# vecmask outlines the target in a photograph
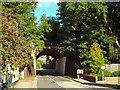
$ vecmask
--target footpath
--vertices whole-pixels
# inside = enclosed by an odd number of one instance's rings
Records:
[[[9,87],[12,88],[37,88],[37,77],[35,76],[33,76],[26,79],[22,80],[20,80],[15,84],[16,85]]]
[[[120,90],[120,85],[114,84],[110,84],[106,82],[96,82],[98,83],[88,81],[84,79],[80,78],[80,79],[68,77],[64,77],[69,79],[75,81],[82,84],[83,85],[84,85],[90,88],[94,88],[98,89],[96,88],[103,89],[109,89],[114,90],[112,89],[119,90]]]

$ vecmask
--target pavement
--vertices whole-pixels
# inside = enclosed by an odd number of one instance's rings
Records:
[[[37,88],[37,77],[35,76],[33,76],[26,79],[22,80],[20,80],[13,86],[9,88]]]
[[[94,88],[99,88],[103,89],[101,88],[108,89],[112,89],[113,90],[113,89],[117,90],[118,89],[119,90],[120,89],[120,85],[114,84],[108,84],[110,83],[103,81],[105,82],[96,82],[98,83],[88,81],[84,79],[80,78],[80,79],[68,77],[66,77],[64,78],[68,78],[79,83],[82,83],[80,84],[87,86],[85,87]]]

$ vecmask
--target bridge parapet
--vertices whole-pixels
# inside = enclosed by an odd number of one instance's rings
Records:
[[[59,45],[57,43],[49,42],[45,42],[45,45],[48,49],[48,47],[55,48]]]

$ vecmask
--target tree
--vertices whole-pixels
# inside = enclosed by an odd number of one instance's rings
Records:
[[[41,34],[39,29],[38,28],[35,23],[35,18],[33,14],[31,12],[34,8],[34,3],[30,2],[8,2],[4,2],[5,3],[2,3],[3,12],[2,10],[3,15],[2,22],[2,30],[3,34],[2,39],[3,43],[3,48],[2,53],[3,57],[2,59],[3,69],[6,69],[7,64],[11,64],[13,66],[17,68],[17,67],[24,66],[29,64],[33,64],[33,60],[31,54],[34,48],[34,47],[31,47],[31,43],[35,43],[35,46],[40,47],[38,48],[43,48],[44,46],[44,41],[40,39],[43,38]]]
[[[36,19],[33,13],[31,12],[34,12],[35,4],[34,6],[35,2],[9,2],[11,3],[4,2],[3,4],[2,2],[3,8],[3,9],[8,10],[15,16],[19,18],[20,18],[20,20],[18,24],[19,24],[19,29],[23,30],[23,32],[22,32],[24,37],[27,39],[27,43],[29,43],[29,44],[34,42],[36,45],[37,46],[40,48],[43,48],[44,46],[44,41],[42,40],[40,40],[44,38],[42,34],[41,33],[41,32],[36,25],[35,21]]]
[[[120,17],[120,13],[119,15],[120,7],[120,2],[110,2],[108,3],[107,1],[106,5],[108,6],[108,12],[106,16],[104,17],[104,21],[106,29],[107,36],[108,34],[110,38],[108,38],[107,42],[108,40],[108,45],[109,47],[107,49],[108,53],[107,51],[107,56],[110,58],[108,58],[110,62],[111,63],[119,63],[120,61],[119,59],[120,55],[120,43],[119,45],[120,41],[120,38],[119,40],[120,37],[119,38],[120,35],[120,28],[119,23],[120,25],[120,19],[119,21]]]
[[[90,59],[86,62],[88,62],[90,67],[89,71],[94,73],[98,73],[101,68],[102,65],[103,67],[104,63],[104,58],[103,53],[101,49],[99,44],[95,42],[91,45],[90,52]]]
[[[56,43],[60,42],[59,41],[58,38],[59,40],[59,22],[56,17],[48,17],[49,20],[48,21],[49,25],[50,23],[50,28],[53,30],[47,34],[47,42]]]
[[[16,68],[22,66],[22,65],[31,64],[34,62],[30,60],[31,55],[30,57],[31,50],[29,46],[26,42],[27,40],[22,36],[21,32],[23,32],[23,30],[20,30],[18,27],[18,23],[19,19],[16,17],[12,16],[12,15],[8,10],[8,12],[5,10],[3,10],[2,26],[2,43],[3,41],[2,45],[3,43],[2,56],[3,57],[2,60],[3,62],[2,63],[4,68],[2,69],[6,69],[6,67],[9,63],[10,64]]]
[[[63,2],[58,4],[60,8],[59,8],[58,12],[59,18],[59,20],[61,24],[61,32],[64,32],[64,37],[61,41],[59,45],[62,50],[67,50],[73,53],[76,57],[76,61],[78,65],[78,66],[84,61],[88,60],[89,58],[90,47],[92,43],[92,42],[96,42],[100,45],[102,49],[106,48],[105,46],[104,48],[105,40],[106,40],[108,36],[105,32],[105,27],[103,23],[104,16],[106,15],[107,11],[107,5],[106,7],[105,3],[87,2],[88,3],[82,2]]]
[[[48,33],[52,31],[51,27],[50,29],[50,24],[48,22],[49,19],[46,17],[46,14],[43,14],[40,19],[40,21],[39,30],[40,30],[42,35],[44,36],[43,40],[46,41],[47,39],[47,37]]]

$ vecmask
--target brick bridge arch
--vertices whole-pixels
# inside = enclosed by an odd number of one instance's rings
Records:
[[[50,46],[38,52],[38,54],[36,56],[36,61],[40,56],[45,55],[47,55],[51,56],[55,59],[58,64],[57,63],[58,67],[58,68],[57,68],[59,73],[60,73],[64,75],[73,76],[71,77],[76,77],[76,73],[75,60],[74,56],[72,56],[72,54],[64,52],[62,52],[58,51],[55,47],[50,47]],[[62,73],[62,70],[64,67],[64,73]],[[63,67],[63,68],[59,68],[61,67]],[[65,64],[64,66],[62,65]]]
[[[65,56],[64,54],[59,52],[56,48],[54,48],[48,47],[50,48],[46,48],[40,51],[38,55],[36,57],[36,61],[40,56],[44,55],[48,55],[51,56],[56,59],[59,59]]]

